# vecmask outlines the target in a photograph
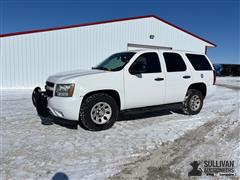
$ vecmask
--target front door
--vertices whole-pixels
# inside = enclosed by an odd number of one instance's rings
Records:
[[[124,73],[125,79],[125,103],[126,109],[133,108],[149,106],[158,105],[164,103],[165,89],[165,78],[161,68],[161,63],[159,60],[158,51],[154,52],[149,52],[139,55],[129,68],[126,68]],[[144,69],[142,72],[138,73],[139,69],[139,64],[143,65]],[[131,73],[134,72],[136,73]]]

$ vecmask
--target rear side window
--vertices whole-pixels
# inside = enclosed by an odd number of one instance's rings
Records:
[[[204,55],[192,54],[186,54],[187,57],[192,65],[196,71],[207,70],[212,70],[212,68],[209,62],[205,56]]]
[[[175,72],[186,71],[186,66],[183,59],[182,58],[179,54],[175,53],[171,53],[165,52],[167,53],[163,53],[163,54],[165,61],[167,69],[167,72]]]
[[[157,53],[145,53],[141,55],[136,59],[131,68],[134,68],[134,66],[137,62],[141,61],[146,67],[146,72],[144,73],[154,73],[161,72],[161,68],[159,58]]]

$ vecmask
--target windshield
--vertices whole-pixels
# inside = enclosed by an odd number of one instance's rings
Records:
[[[136,53],[134,52],[124,52],[120,53],[117,53],[112,55],[95,67],[91,68],[93,69],[97,69],[111,71],[118,71],[122,69],[123,69],[123,68],[129,61],[133,56]]]

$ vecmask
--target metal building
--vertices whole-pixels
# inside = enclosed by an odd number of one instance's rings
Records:
[[[1,88],[13,88],[32,87],[38,85],[44,85],[45,81],[48,76],[57,72],[78,69],[84,69],[92,67],[113,53],[130,49],[141,48],[162,48],[198,52],[205,53],[208,47],[214,47],[214,44],[183,29],[176,26],[154,15],[144,16],[121,19],[69,26],[48,29],[20,32],[8,34],[0,34]]]

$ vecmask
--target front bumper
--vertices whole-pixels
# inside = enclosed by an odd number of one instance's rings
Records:
[[[80,107],[82,99],[82,97],[77,98],[73,97],[57,97],[55,96],[48,99],[48,105],[47,107],[54,116],[70,120],[73,120],[78,121],[79,117]]]
[[[68,120],[73,120],[78,121],[79,117],[80,106],[82,101],[82,97],[77,97],[79,98],[73,97],[56,97],[58,96],[48,97],[45,93],[45,92],[38,90],[41,88],[35,88],[35,89],[32,96],[33,98],[33,103],[35,106],[39,115],[46,116],[45,114],[49,113],[54,116]]]

